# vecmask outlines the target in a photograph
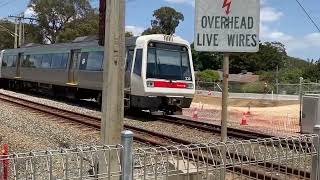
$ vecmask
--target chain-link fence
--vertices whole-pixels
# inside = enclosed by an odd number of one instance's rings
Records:
[[[316,179],[318,171],[318,150],[319,138],[315,135],[303,135],[294,137],[264,139],[260,139],[244,141],[232,141],[225,143],[218,142],[207,144],[179,145],[164,147],[156,147],[132,149],[132,143],[133,139],[127,137],[123,145],[111,146],[80,147],[72,149],[49,150],[40,152],[35,152],[12,154],[5,157],[1,156],[1,161],[7,160],[10,170],[8,179],[121,179],[173,179],[188,180],[195,179],[199,180],[204,179],[208,180],[223,179],[310,179]],[[113,157],[114,161],[110,161]]]
[[[286,84],[282,83],[276,84],[277,83],[269,84],[261,82],[255,83],[236,83],[230,82],[229,85],[229,92],[232,93],[255,93],[270,94],[295,95],[299,95],[300,91],[307,93],[316,93],[316,94],[320,93],[320,83],[308,83]],[[219,82],[209,82],[197,81],[196,84],[196,90],[201,91],[209,91],[222,92],[223,85]]]

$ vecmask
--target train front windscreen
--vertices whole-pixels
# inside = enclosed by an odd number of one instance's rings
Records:
[[[183,46],[169,44],[154,42],[150,42],[148,45],[147,73],[147,78],[151,78],[171,80],[175,80],[192,81],[192,75],[190,65],[190,60],[188,51],[187,47]]]

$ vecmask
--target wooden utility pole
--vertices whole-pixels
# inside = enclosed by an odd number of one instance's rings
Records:
[[[123,106],[124,84],[125,38],[125,0],[106,0],[106,10],[105,33],[105,40],[104,47],[105,45],[104,60],[103,85],[102,102],[101,140],[104,145],[116,145],[121,143],[121,132],[123,128],[123,122],[124,110]],[[111,157],[108,162],[111,166],[110,172],[115,172],[118,164],[117,153],[111,153]],[[100,164],[99,173],[104,173],[106,170],[105,164]]]

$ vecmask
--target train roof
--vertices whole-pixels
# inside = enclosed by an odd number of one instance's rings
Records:
[[[5,53],[10,54],[16,54],[20,52],[28,53],[48,51],[60,51],[58,52],[65,51],[69,51],[72,49],[90,49],[103,50],[103,46],[98,45],[98,40],[95,38],[90,38],[78,37],[80,38],[76,38],[73,42],[64,43],[46,44],[48,45],[38,44],[27,44],[21,47],[22,48],[12,49],[5,49]],[[126,37],[126,46],[134,46],[136,41],[137,37]]]
[[[79,37],[74,40],[74,41],[66,43],[59,43],[43,45],[37,44],[27,44],[20,48],[14,49],[6,49],[5,52],[7,54],[16,54],[20,52],[28,53],[33,54],[31,53],[48,52],[70,52],[71,49],[94,50],[103,50],[103,46],[99,46],[97,38],[92,36],[88,36],[84,37]],[[140,43],[142,43],[147,42],[151,40],[162,41],[172,42],[177,43],[184,44],[188,45],[189,43],[185,40],[177,36],[171,36],[160,34],[155,34],[151,35],[147,35],[136,37],[126,37],[126,46],[134,46]]]

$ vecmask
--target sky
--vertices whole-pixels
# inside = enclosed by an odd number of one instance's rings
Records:
[[[260,40],[265,41],[279,41],[285,45],[288,55],[305,59],[314,59],[318,60],[320,57],[320,33],[311,23],[295,0],[261,0],[261,15]],[[180,36],[190,42],[193,42],[194,36],[194,0],[127,0],[126,9],[126,27],[127,31],[132,31],[135,35],[139,35],[145,29],[149,27],[152,17],[153,11],[163,6],[169,6],[184,14],[184,21],[179,26],[176,31],[176,35]],[[16,15],[24,11],[27,16],[33,13],[27,7],[29,0],[0,0],[0,18],[4,18],[10,15]],[[316,23],[320,26],[320,0],[300,0],[301,3],[306,9]],[[96,7],[99,0],[93,0],[92,4]]]

